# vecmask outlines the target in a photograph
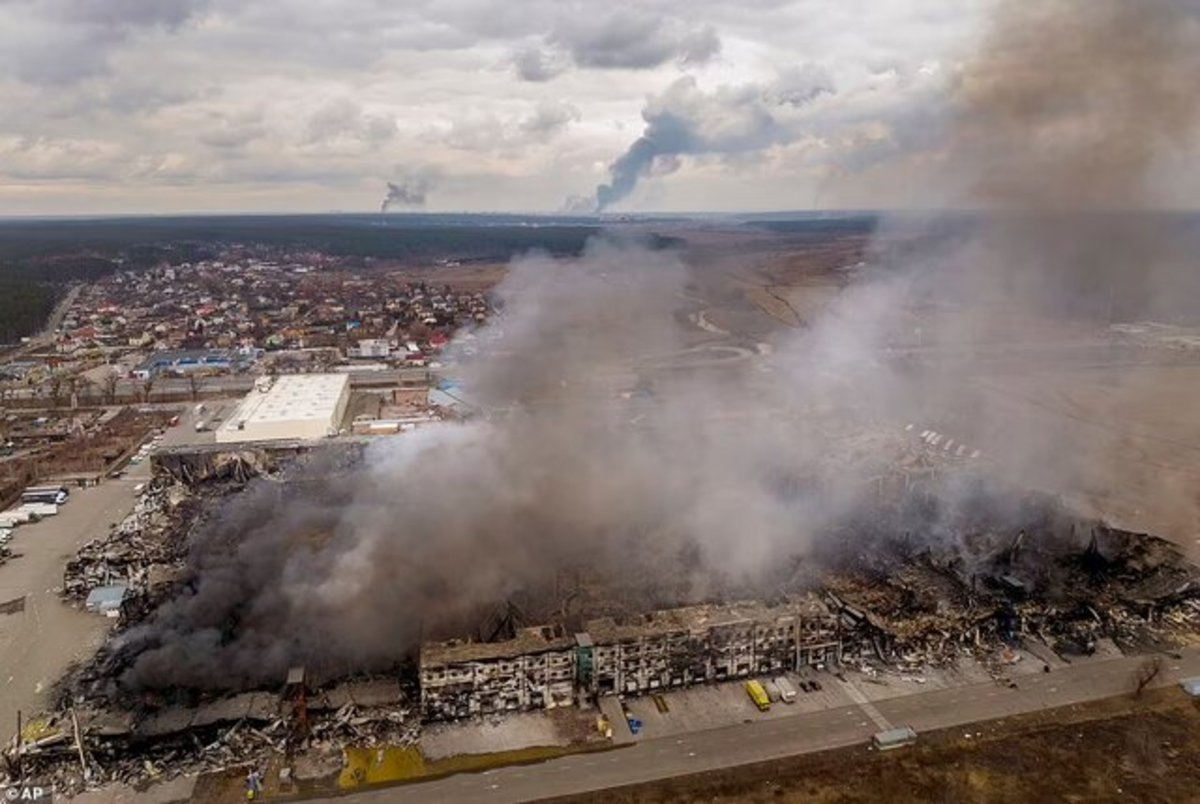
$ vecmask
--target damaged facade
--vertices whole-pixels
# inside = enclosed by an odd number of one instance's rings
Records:
[[[705,605],[651,612],[624,624],[607,617],[587,622],[585,631],[569,636],[557,627],[525,628],[513,639],[495,643],[452,642],[423,645],[420,662],[421,712],[426,720],[452,719],[499,712],[573,705],[576,699],[618,694],[634,695],[799,668],[839,660],[842,636],[838,620],[817,597],[804,596],[775,607],[752,601],[730,605]]]

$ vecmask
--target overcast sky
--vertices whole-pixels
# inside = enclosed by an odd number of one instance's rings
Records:
[[[355,211],[377,209],[393,183],[395,209],[552,211],[593,208],[598,198],[615,210],[713,210],[924,205],[934,201],[912,181],[913,166],[929,160],[948,109],[949,86],[981,36],[986,0],[422,0],[0,0],[0,214],[207,211]]]

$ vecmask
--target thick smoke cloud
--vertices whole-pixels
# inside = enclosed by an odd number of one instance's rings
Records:
[[[838,422],[860,436],[924,417],[952,422],[960,439],[979,439],[997,473],[1028,485],[1092,487],[1127,458],[1120,450],[1079,456],[1062,434],[1063,421],[1014,411],[975,371],[976,355],[1004,355],[1017,377],[1036,367],[1051,375],[1070,366],[1059,347],[1063,330],[1196,305],[1195,266],[1186,262],[1174,223],[1144,213],[1156,205],[1152,177],[1165,144],[1192,136],[1197,100],[1182,89],[1194,75],[1196,20],[1182,4],[1102,0],[1055,0],[1037,5],[1001,3],[990,37],[964,75],[960,107],[941,165],[962,189],[958,205],[1003,208],[997,215],[935,221],[928,235],[898,254],[888,248],[907,219],[886,227],[876,263],[806,330],[780,345],[770,374],[736,360],[720,371],[677,368],[713,359],[687,339],[675,316],[689,286],[689,268],[677,255],[597,240],[580,260],[518,259],[499,291],[503,314],[478,339],[496,338],[462,367],[465,394],[488,414],[467,424],[447,424],[370,445],[362,468],[311,467],[295,484],[259,483],[198,534],[192,557],[193,587],[124,640],[137,657],[123,680],[132,687],[183,684],[213,688],[277,682],[292,663],[330,674],[392,666],[422,638],[470,631],[483,607],[552,583],[561,570],[581,567],[624,583],[629,605],[663,605],[721,596],[728,588],[769,590],[776,573],[862,512],[868,481],[895,464],[887,443],[834,437]],[[757,149],[779,138],[775,110],[793,96],[756,89],[705,94],[685,80],[650,105],[646,134],[615,167],[602,204],[622,198],[652,167],[686,155]]]
[[[1200,289],[1181,222],[1159,214],[1169,204],[1156,181],[1183,149],[1194,142],[1200,120],[1200,94],[1191,89],[1200,70],[1200,24],[1194,4],[1163,0],[1145,3],[1128,0],[1057,0],[1038,4],[1000,3],[980,54],[961,75],[955,100],[957,109],[939,166],[941,185],[962,188],[949,198],[951,207],[991,210],[984,226],[952,259],[957,294],[999,302],[1017,302],[1051,314],[1085,313],[1105,320],[1191,315]]]
[[[1170,203],[1160,180],[1199,131],[1200,95],[1190,89],[1200,71],[1200,30],[1195,3],[1124,0],[1054,0],[1032,4],[1014,0],[998,4],[980,51],[959,76],[945,136],[924,177],[932,185],[952,189],[943,200],[948,208],[974,210],[976,214],[939,216],[927,222],[920,247],[894,260],[897,294],[885,325],[897,344],[984,354],[1011,362],[1013,381],[998,379],[966,361],[941,366],[926,360],[918,383],[897,401],[988,445],[991,460],[1006,476],[1057,490],[1086,505],[1105,506],[1147,471],[1141,449],[1163,446],[1142,441],[1135,428],[1092,422],[1064,401],[1027,403],[1022,393],[1045,400],[1036,385],[1024,393],[1017,382],[1051,385],[1064,376],[1080,377],[1089,360],[1116,365],[1109,325],[1149,320],[1194,322],[1200,303],[1200,275],[1194,219],[1163,213]],[[1163,521],[1200,523],[1200,509],[1193,489],[1176,488],[1164,477],[1154,480],[1139,504],[1159,511]],[[1117,377],[1106,388],[1106,404],[1114,407],[1157,398],[1154,375],[1148,380],[1124,383]],[[913,234],[912,216],[889,221],[890,233]]]
[[[642,178],[674,172],[683,156],[707,156],[728,157],[760,151],[773,145],[790,141],[797,135],[796,126],[788,119],[790,111],[807,104],[824,94],[834,92],[834,85],[827,72],[813,64],[783,72],[772,84],[721,88],[711,92],[702,91],[693,77],[681,77],[659,96],[650,99],[643,113],[646,126],[641,136],[611,165],[609,182],[596,188],[593,207],[599,212],[627,197]]]
[[[397,181],[387,183],[388,192],[380,207],[380,212],[385,213],[394,206],[420,207],[425,205],[429,193],[433,186],[433,180],[427,175],[412,174]]]
[[[221,512],[198,537],[192,559],[195,587],[126,639],[141,655],[126,677],[127,684],[225,686],[276,681],[295,662],[324,673],[391,666],[424,637],[469,633],[479,624],[480,610],[522,592],[547,588],[560,571],[579,567],[627,588],[629,604],[672,605],[759,583],[781,556],[803,553],[819,530],[849,507],[872,468],[846,461],[818,476],[825,443],[812,424],[795,417],[797,399],[835,390],[812,363],[759,389],[750,401],[743,380],[756,381],[750,361],[719,369],[670,368],[729,358],[693,351],[674,316],[690,273],[678,256],[626,243],[595,241],[580,260],[518,259],[499,291],[504,313],[480,338],[501,333],[478,360],[462,365],[463,394],[488,415],[464,424],[447,423],[370,445],[361,468],[342,474],[318,465],[292,485],[263,481]],[[812,349],[825,367],[849,359],[857,344],[828,331]],[[854,408],[848,397],[828,404]]]

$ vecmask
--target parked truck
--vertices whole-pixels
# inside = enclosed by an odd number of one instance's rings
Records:
[[[752,680],[745,682],[745,688],[748,695],[760,711],[769,711],[771,704],[770,698],[764,686],[757,680]]]
[[[779,693],[779,699],[783,702],[788,704],[793,703],[797,696],[797,691],[794,685],[784,676],[780,676],[774,679],[774,684]]]

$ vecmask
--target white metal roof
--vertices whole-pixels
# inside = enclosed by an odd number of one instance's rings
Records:
[[[286,375],[278,377],[267,391],[252,390],[223,425],[227,429],[237,429],[240,424],[250,425],[257,423],[319,420],[325,422],[330,421],[336,413],[339,401],[349,385],[349,376],[344,374],[309,374],[305,375]]]

